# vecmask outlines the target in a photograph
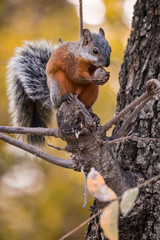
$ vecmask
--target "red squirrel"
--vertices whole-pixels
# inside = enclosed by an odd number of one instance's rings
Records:
[[[74,95],[78,95],[79,100],[85,104],[86,108],[90,108],[94,103],[98,96],[99,85],[104,84],[109,78],[109,73],[105,71],[102,67],[109,65],[110,59],[110,54],[111,50],[109,45],[105,38],[104,30],[100,27],[99,34],[91,34],[88,29],[83,29],[83,37],[77,42],[66,42],[60,46],[57,50],[53,52],[47,64],[46,71],[48,87],[49,87],[51,100],[56,107],[60,106],[63,98],[66,94],[71,93]],[[57,92],[59,92],[60,96],[57,96]]]
[[[79,100],[83,102],[86,108],[90,109],[96,100],[98,96],[99,85],[105,84],[109,77],[109,73],[102,68],[109,66],[111,49],[105,37],[104,29],[100,28],[98,34],[92,33],[87,29],[83,29],[83,35],[78,42],[65,42],[57,47],[45,41],[36,42],[26,41],[22,47],[16,49],[15,56],[11,58],[8,67],[7,79],[9,102],[9,109],[12,119],[13,126],[30,127],[48,127],[51,122],[53,113],[55,108],[59,108],[62,103],[66,98],[70,94],[78,96]],[[40,145],[44,143],[44,137],[32,135],[28,135],[27,140],[33,145]]]

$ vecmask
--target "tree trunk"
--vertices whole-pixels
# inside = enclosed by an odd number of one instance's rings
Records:
[[[160,4],[159,0],[138,0],[135,6],[131,34],[127,46],[119,75],[120,87],[117,100],[117,113],[121,110],[144,92],[145,92],[145,85],[148,80],[152,78],[160,79]],[[140,189],[140,193],[133,210],[124,218],[120,217],[119,229],[120,233],[120,239],[125,240],[133,239],[136,240],[145,239],[160,240],[160,180],[156,181]],[[115,155],[119,162],[121,167],[125,173],[131,172],[137,185],[154,176],[159,174],[160,170],[160,147],[158,141],[129,140],[114,145],[114,149]],[[127,135],[146,138],[160,138],[160,97],[157,96],[147,104],[136,118],[130,124],[123,136],[127,136]],[[99,225],[99,218],[97,217],[89,223],[86,235],[86,239],[106,239]],[[93,206],[91,208],[91,214],[94,214],[100,207],[99,201],[95,201]],[[118,130],[125,119],[122,119],[116,126],[114,130],[113,136],[117,134]]]

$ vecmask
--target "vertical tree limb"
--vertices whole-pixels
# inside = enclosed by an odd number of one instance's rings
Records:
[[[79,0],[79,23],[80,33],[80,37],[84,36],[83,35],[83,9],[82,0]]]

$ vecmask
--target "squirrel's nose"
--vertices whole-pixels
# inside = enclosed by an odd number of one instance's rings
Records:
[[[105,66],[106,67],[108,67],[110,64],[110,59],[107,59]]]

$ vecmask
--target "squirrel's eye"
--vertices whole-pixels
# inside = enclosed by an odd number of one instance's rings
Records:
[[[96,48],[93,48],[93,52],[94,54],[98,54],[99,52],[100,51]]]

